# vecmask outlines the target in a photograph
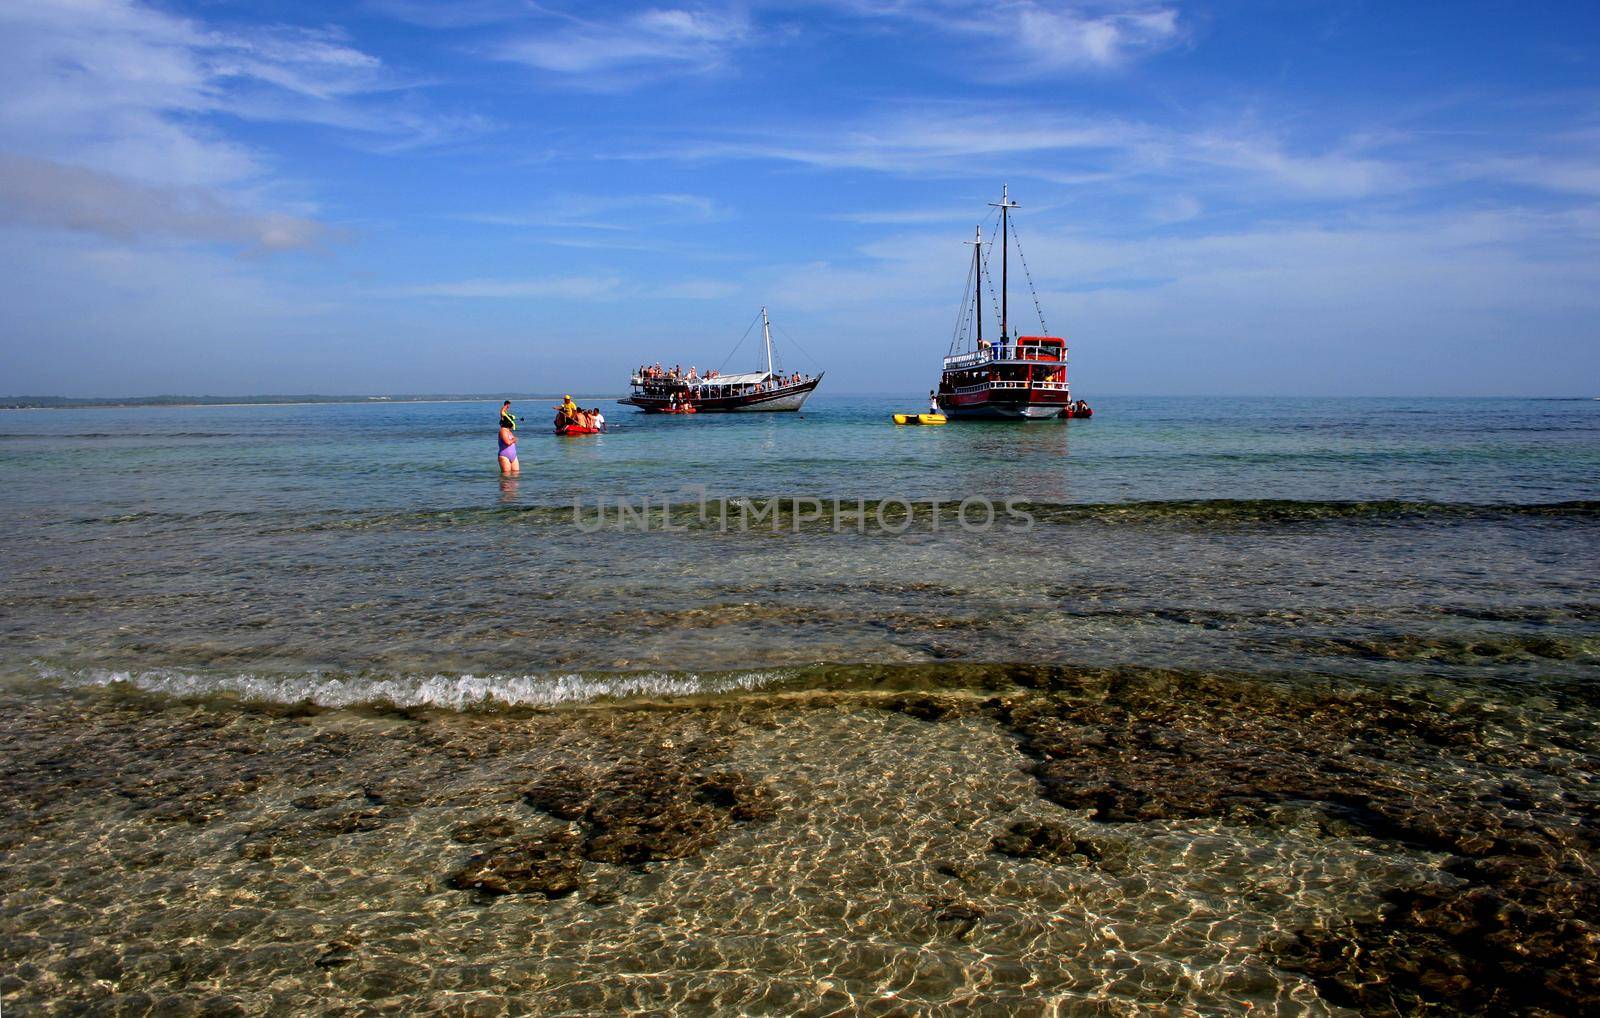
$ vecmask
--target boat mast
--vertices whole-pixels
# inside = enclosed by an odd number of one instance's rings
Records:
[[[769,321],[766,307],[762,306],[761,311],[763,330],[763,336],[766,358],[766,370],[768,377],[772,375],[773,366],[772,357],[772,347]]]
[[[1002,203],[988,203],[993,207],[998,207],[1001,211],[1002,257],[1001,318],[1001,340],[1003,345],[1008,342],[1008,329],[1007,306],[1008,293],[1007,278],[1007,256],[1009,244],[1008,221],[1008,210],[1021,206],[1009,201],[1008,185],[1003,184]]]
[[[976,323],[976,336],[977,348],[981,348],[982,338],[982,305],[981,296],[982,280],[981,257],[981,224],[975,227],[975,240],[969,243],[974,246],[974,301],[973,310]]]

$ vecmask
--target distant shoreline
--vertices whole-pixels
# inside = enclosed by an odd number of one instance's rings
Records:
[[[219,407],[335,405],[377,405],[425,403],[475,403],[505,400],[518,401],[560,401],[563,396],[554,394],[496,394],[482,395],[407,395],[384,397],[298,395],[294,396],[228,397],[187,396],[114,398],[0,397],[0,410],[140,409]],[[613,400],[623,398],[614,394],[580,394],[576,398],[584,400]]]

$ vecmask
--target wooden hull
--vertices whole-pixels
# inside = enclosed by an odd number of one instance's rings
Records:
[[[698,398],[691,401],[696,413],[768,412],[795,412],[801,409],[805,401],[820,382],[823,376],[819,375],[804,382],[766,392],[716,398]],[[649,413],[667,413],[671,404],[669,396],[655,397],[642,393],[637,393],[619,401]]]

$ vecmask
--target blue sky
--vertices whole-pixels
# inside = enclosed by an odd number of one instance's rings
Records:
[[[147,3],[130,0],[9,0],[0,22],[0,393],[75,394],[612,390],[643,359],[719,365],[761,305],[826,369],[833,392],[925,391],[953,332],[973,228],[1006,183],[1022,206],[1018,228],[1050,331],[1068,336],[1077,393],[1600,394],[1600,5],[1538,4],[902,2],[567,4],[515,0]],[[1012,305],[1027,326],[1032,302],[1019,284]],[[789,343],[787,367],[813,365]]]

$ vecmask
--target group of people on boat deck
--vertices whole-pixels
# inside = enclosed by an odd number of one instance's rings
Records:
[[[637,371],[637,377],[641,379],[656,379],[692,381],[716,379],[720,373],[715,370],[709,370],[702,376],[692,364],[686,373],[681,367],[676,365],[669,369],[663,367],[659,361],[653,365],[641,365]]]

